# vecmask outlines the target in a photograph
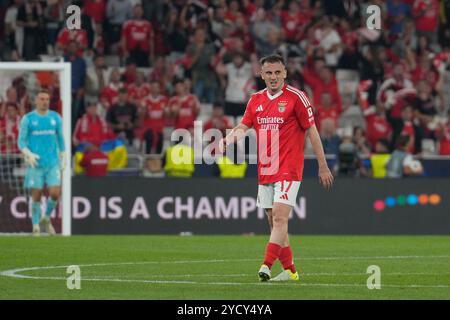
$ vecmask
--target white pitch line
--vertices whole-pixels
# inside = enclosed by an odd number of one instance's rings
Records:
[[[170,275],[166,274],[152,275],[146,275],[146,277],[151,278],[183,278],[198,277],[203,278],[212,277],[216,277],[220,278],[225,277],[246,277],[255,276],[255,273],[244,273],[240,274],[176,274]],[[319,276],[367,276],[367,273],[347,273],[299,273],[300,277]],[[450,275],[450,272],[435,273],[421,272],[414,272],[410,273],[400,272],[383,272],[383,276],[407,275],[440,276],[446,275]],[[115,277],[113,276],[104,276],[100,274],[90,275],[102,279],[110,279]]]
[[[81,281],[98,282],[119,282],[132,283],[155,284],[181,284],[204,285],[217,285],[240,286],[267,286],[271,285],[282,286],[290,286],[297,285],[301,286],[326,287],[367,287],[363,284],[350,284],[328,283],[292,283],[254,282],[210,282],[188,281],[180,281],[176,280],[172,281],[166,280],[157,280],[135,279],[113,279],[91,278],[82,278]],[[386,285],[382,284],[381,287],[402,288],[450,288],[450,285],[402,285],[388,284]],[[22,275],[20,278],[43,280],[52,280],[65,281],[68,279],[64,277],[42,277]]]
[[[154,264],[178,264],[201,263],[227,263],[234,262],[257,261],[262,259],[224,259],[202,260],[188,260],[166,261],[148,261],[126,262],[112,262],[106,263],[84,264],[75,264],[81,267],[93,267],[110,266],[131,265]],[[416,255],[412,256],[367,256],[363,257],[357,256],[351,256],[347,257],[343,256],[339,257],[306,257],[293,259],[297,261],[314,260],[357,260],[380,259],[407,259],[428,258],[426,259],[434,258],[438,259],[443,258],[450,258],[450,255],[441,255],[419,256]],[[32,267],[7,270],[0,273],[0,275],[10,276],[7,273],[11,271],[19,272],[26,271],[63,268],[66,268],[70,265],[61,265],[59,266],[50,266]]]
[[[99,278],[83,278],[82,281],[113,282],[127,282],[157,284],[185,284],[208,285],[221,285],[244,286],[272,285],[272,283],[257,283],[235,282],[201,282],[197,281],[163,280],[131,279]],[[112,266],[125,265],[158,264],[177,264],[200,263],[214,263],[244,261],[256,261],[259,259],[233,259],[229,260],[222,259],[218,260],[190,260],[168,261],[149,261],[108,263],[84,264],[78,266],[83,267]],[[18,274],[27,271],[67,268],[68,264],[63,266],[49,266],[22,268],[7,270],[0,272],[1,276],[25,279],[46,280],[68,280],[64,277],[44,277]],[[427,258],[449,258],[450,256],[441,255],[435,256],[389,256],[367,257],[318,257],[302,258],[297,260],[328,260],[345,259],[349,260],[353,259],[357,260],[366,259],[404,259]],[[343,287],[366,287],[362,284],[314,283],[303,283],[301,282],[297,285],[304,286]],[[450,288],[450,285],[403,285],[387,284],[382,286],[386,287],[409,288]],[[334,276],[351,275],[366,275],[363,273],[308,273],[303,276],[326,275]],[[387,275],[423,275],[427,274],[432,275],[443,275],[438,273],[384,273]],[[190,275],[176,275],[179,277],[198,277],[202,275],[189,274]],[[253,274],[233,274],[225,276],[250,276]],[[218,277],[222,275],[212,275],[203,275],[204,276]],[[275,285],[291,285],[293,284],[278,283]],[[169,275],[159,275],[163,277],[174,277]]]

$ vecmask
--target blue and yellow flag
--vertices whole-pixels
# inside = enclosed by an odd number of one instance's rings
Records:
[[[115,139],[111,140],[108,140],[102,143],[99,149],[109,157],[108,170],[109,171],[125,168],[127,165],[127,151],[124,143],[122,139]],[[75,153],[75,170],[74,168],[76,174],[83,173],[84,171],[80,164],[84,156],[85,149],[89,144],[83,143],[78,146]]]

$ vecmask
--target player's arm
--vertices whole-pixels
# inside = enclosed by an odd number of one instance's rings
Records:
[[[25,162],[29,164],[32,168],[35,168],[40,157],[38,155],[31,152],[28,147],[28,137],[29,131],[28,133],[29,122],[28,117],[24,116],[21,121],[19,130],[18,145],[19,150],[21,151],[24,156],[24,158]]]
[[[329,169],[326,161],[324,152],[321,140],[316,126],[314,124],[307,129],[307,133],[309,138],[318,162],[319,170],[319,176],[320,182],[326,189],[330,189],[332,186],[334,178]]]
[[[248,126],[242,123],[240,123],[240,124],[233,128],[229,134],[224,138],[220,140],[219,145],[219,152],[223,153],[228,145],[232,144],[237,141],[244,137],[246,132],[249,128]]]
[[[225,147],[241,139],[245,136],[247,130],[253,126],[253,119],[252,106],[254,102],[253,95],[248,102],[246,108],[245,112],[240,124],[233,128],[229,134],[224,138],[219,141],[219,151],[224,153]]]
[[[64,170],[66,166],[65,144],[62,125],[62,120],[60,116],[58,115],[57,127],[56,132],[57,136],[57,140],[59,152],[60,166],[61,170]]]

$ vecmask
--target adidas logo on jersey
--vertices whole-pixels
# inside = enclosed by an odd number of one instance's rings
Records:
[[[259,105],[256,110],[256,112],[260,112],[264,110],[263,109],[262,105]]]

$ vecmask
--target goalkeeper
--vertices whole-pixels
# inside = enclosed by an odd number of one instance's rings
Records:
[[[27,165],[27,169],[24,183],[26,188],[31,190],[32,202],[32,215],[33,235],[36,236],[40,234],[40,230],[39,223],[41,222],[48,234],[54,235],[55,231],[50,220],[50,216],[57,204],[61,191],[61,172],[65,167],[65,148],[62,130],[62,121],[60,115],[53,111],[49,110],[50,100],[50,93],[43,89],[39,90],[35,99],[35,110],[28,113],[22,118],[19,131],[18,146],[24,156],[25,161]],[[48,189],[49,197],[45,214],[41,221],[41,199],[45,184]]]

